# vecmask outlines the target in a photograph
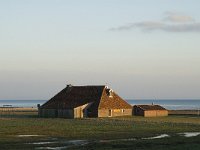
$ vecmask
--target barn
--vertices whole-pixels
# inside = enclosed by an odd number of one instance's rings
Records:
[[[164,116],[168,116],[168,110],[167,110],[163,107],[159,105],[155,105],[154,104],[150,105],[136,105],[133,107],[134,115],[142,116],[147,117],[155,117]]]
[[[132,114],[132,106],[129,104],[119,96],[111,89],[107,86],[77,86],[67,85],[67,87],[66,87],[48,101],[41,106],[39,106],[38,111],[40,117],[48,117],[69,118],[77,118],[98,117],[105,117],[126,116],[131,116]]]

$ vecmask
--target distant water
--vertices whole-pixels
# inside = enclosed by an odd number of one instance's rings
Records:
[[[0,100],[0,107],[3,107],[3,105],[12,105],[12,107],[37,107],[37,104],[41,104],[40,105],[44,104],[47,100]]]
[[[127,100],[128,103],[132,105],[147,104],[152,104],[152,103],[160,105],[166,108],[166,109],[173,110],[186,110],[186,109],[190,110],[195,110],[200,109],[200,100]],[[44,104],[47,100],[0,100],[0,107],[3,107],[3,105],[12,105],[14,107],[37,107],[37,104],[41,104],[40,105]]]
[[[157,104],[162,106],[169,110],[195,110],[200,109],[200,100],[128,100],[126,101],[132,105],[147,104]]]

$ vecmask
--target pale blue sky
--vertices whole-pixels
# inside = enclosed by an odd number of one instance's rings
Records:
[[[0,0],[0,99],[49,99],[69,83],[76,85],[107,84],[124,98],[142,99],[146,98],[169,99],[186,99],[191,98],[196,99],[200,99],[200,8],[200,1],[194,0],[83,0]]]

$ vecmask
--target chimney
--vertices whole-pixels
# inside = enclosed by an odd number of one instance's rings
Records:
[[[67,88],[72,87],[72,84],[68,84],[67,87]]]
[[[111,89],[106,89],[106,92],[109,97],[113,97],[113,90]]]

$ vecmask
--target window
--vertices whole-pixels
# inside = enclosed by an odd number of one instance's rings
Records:
[[[124,111],[126,110],[122,109],[122,113],[126,112]]]

